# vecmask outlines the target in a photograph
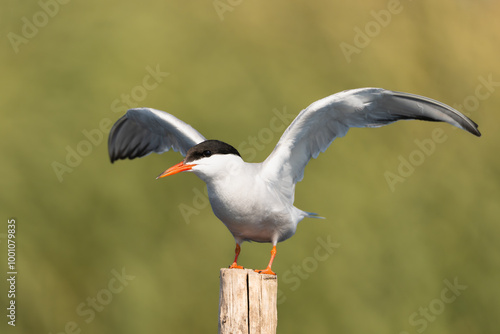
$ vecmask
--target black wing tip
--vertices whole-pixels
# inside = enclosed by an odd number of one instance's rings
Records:
[[[462,128],[463,129],[477,137],[481,137],[482,135],[480,131],[478,129],[478,124],[468,117],[464,115],[461,115],[466,118],[464,119],[469,122],[463,122],[463,124],[460,124]]]
[[[122,157],[121,157],[115,152],[111,152],[113,151],[109,150],[109,158],[112,165],[115,161],[122,159],[124,158]]]
[[[150,153],[147,149],[147,146],[141,147],[136,147],[138,146],[134,147],[135,148],[124,150],[126,151],[112,152],[110,150],[109,154],[110,162],[113,164],[115,161],[120,160],[125,160],[127,159],[132,160],[138,158],[144,157]]]
[[[464,127],[463,124],[461,129],[462,129],[477,137],[481,137],[482,136],[481,132],[476,128],[478,127]]]
[[[132,160],[139,157],[139,158],[143,156],[144,155],[123,155],[119,156],[110,156],[110,161],[112,165],[115,161],[121,160],[125,160],[127,159]]]
[[[469,130],[469,132],[477,137],[481,137],[482,136],[481,132],[476,128],[478,127],[474,128],[471,130]]]
[[[114,162],[120,160],[124,160],[128,159],[131,160],[135,158],[136,157],[126,156],[120,156],[118,157],[110,157],[110,160],[111,164],[114,164]]]
[[[418,95],[410,93],[401,92],[397,91],[387,90],[383,89],[384,93],[387,93],[394,96],[405,98],[416,99],[420,100],[423,99],[428,102],[430,102],[450,111],[454,112],[456,115],[461,116],[463,121],[459,123],[463,129],[477,137],[481,137],[482,135],[478,128],[478,124],[471,119],[470,118],[454,108],[446,104],[428,97]],[[421,118],[424,120],[428,120],[435,121],[434,119],[429,119]]]
[[[147,145],[143,145],[143,147],[140,147],[140,143],[133,147],[127,147],[124,149],[117,147],[118,134],[123,126],[130,120],[127,116],[129,111],[139,111],[142,109],[150,109],[148,108],[136,108],[132,109],[129,109],[126,114],[119,118],[115,123],[109,133],[108,142],[108,152],[111,164],[118,160],[133,159],[147,155]]]
[[[471,119],[467,116],[469,115],[463,115],[466,119],[469,122],[465,124],[464,128],[464,129],[475,136],[480,137],[482,136],[481,132],[478,129],[479,125]]]

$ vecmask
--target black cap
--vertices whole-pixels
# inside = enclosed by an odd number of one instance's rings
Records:
[[[232,146],[228,144],[218,140],[207,140],[203,142],[196,145],[189,149],[184,160],[185,164],[186,163],[197,160],[205,157],[209,157],[216,154],[233,154],[241,157],[238,151]]]

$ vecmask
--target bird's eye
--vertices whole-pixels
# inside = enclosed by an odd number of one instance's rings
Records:
[[[209,150],[206,150],[202,152],[203,157],[210,157],[212,154],[213,153]]]

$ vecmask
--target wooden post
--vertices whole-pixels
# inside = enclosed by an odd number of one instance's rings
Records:
[[[273,275],[265,275],[259,274],[249,269],[235,269],[221,268],[220,273],[219,321],[219,334],[234,334],[238,333],[247,334],[275,334],[277,325],[277,276]]]

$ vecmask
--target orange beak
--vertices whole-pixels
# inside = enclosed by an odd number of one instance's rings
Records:
[[[185,165],[184,162],[181,162],[177,164],[168,169],[157,177],[156,179],[162,178],[168,176],[176,174],[184,171],[190,170],[196,165]]]

